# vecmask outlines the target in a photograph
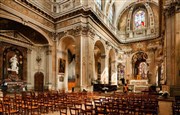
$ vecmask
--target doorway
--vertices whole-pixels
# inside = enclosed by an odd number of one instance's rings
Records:
[[[44,83],[43,85],[44,79],[44,74],[41,72],[36,72],[34,76],[34,91],[43,91],[44,89]]]

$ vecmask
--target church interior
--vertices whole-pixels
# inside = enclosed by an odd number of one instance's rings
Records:
[[[36,112],[44,112],[49,115],[48,111],[58,110],[58,114],[68,110],[71,114],[71,110],[77,111],[84,115],[98,114],[109,115],[130,115],[134,114],[171,115],[180,115],[180,17],[180,0],[0,0],[0,79],[2,95],[0,105],[0,113],[10,113],[7,109],[12,104],[11,101],[16,100],[16,108],[12,113],[19,114],[24,114]],[[34,109],[26,107],[24,104],[30,104],[44,103],[38,105],[34,105]],[[90,112],[86,110],[90,100],[93,108]],[[83,109],[76,108],[77,104],[85,106]],[[126,84],[128,87],[128,93],[123,91]],[[97,105],[98,101],[101,101],[101,106]],[[103,112],[99,111],[98,106]],[[10,104],[6,104],[7,100]],[[80,104],[77,102],[84,102]],[[74,114],[79,115],[79,113]]]

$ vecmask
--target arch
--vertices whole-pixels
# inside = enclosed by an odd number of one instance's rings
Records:
[[[75,40],[73,36],[68,35],[63,37],[62,37],[59,42],[58,45],[59,46],[61,50],[66,50],[70,44],[75,44]]]
[[[133,75],[135,79],[147,79],[148,77],[147,73],[148,67],[148,63],[145,61],[148,59],[148,55],[144,52],[143,52],[139,51],[141,52],[136,52],[132,57],[132,65]]]
[[[106,75],[105,62],[105,57],[106,57],[105,53],[105,49],[103,43],[99,40],[98,39],[95,43],[94,48],[94,60],[95,58],[94,64],[95,68],[94,66],[95,70],[94,71],[95,76],[94,74],[96,80],[98,80],[98,82],[103,83],[106,81],[107,83],[108,78],[107,80],[105,73]]]
[[[48,33],[46,33],[40,28],[35,24],[32,22],[28,20],[28,21],[27,23],[24,19],[23,21],[23,18],[16,17],[15,19],[15,16],[12,16],[8,13],[5,14],[7,15],[2,14],[1,16],[0,14],[0,18],[2,18],[10,20],[23,25],[26,27],[27,26],[32,29],[36,31],[44,37],[45,37],[45,38],[48,42],[49,45],[52,45],[53,44],[51,40],[50,40],[48,35],[46,34]]]
[[[117,80],[118,84],[125,84],[125,65],[121,64],[123,63],[118,63],[117,68]]]
[[[115,27],[118,27],[118,24],[121,17],[126,10],[129,9],[137,4],[142,3],[141,1],[137,2],[131,1],[125,1],[121,4],[123,4],[122,7],[120,7],[116,5],[118,8],[116,8],[116,16],[114,20],[114,23]],[[148,3],[151,3],[156,5],[157,6],[160,4],[155,0],[151,0],[153,1],[148,1]],[[116,3],[114,4],[118,4],[118,5],[120,4]]]
[[[76,64],[75,60],[76,54],[76,43],[75,39],[71,36],[64,36],[64,37],[60,39],[58,47],[61,51],[61,52],[58,57],[63,60],[65,61],[65,72],[61,74],[63,75],[65,80],[64,81],[64,87],[66,87],[66,90],[70,90],[74,87],[75,87],[77,83],[76,74]],[[60,68],[59,66],[58,68]]]

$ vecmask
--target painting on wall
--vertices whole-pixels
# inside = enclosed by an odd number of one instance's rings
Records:
[[[59,61],[59,73],[65,73],[65,67],[66,61],[65,60],[60,58]]]

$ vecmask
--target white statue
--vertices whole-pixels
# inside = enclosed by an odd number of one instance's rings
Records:
[[[18,60],[15,54],[14,56],[10,58],[11,66],[12,67],[7,69],[10,71],[14,71],[18,74],[19,67],[18,66],[19,62],[18,64]]]

